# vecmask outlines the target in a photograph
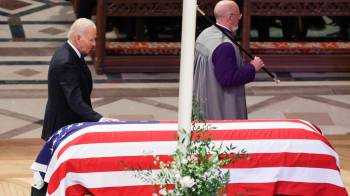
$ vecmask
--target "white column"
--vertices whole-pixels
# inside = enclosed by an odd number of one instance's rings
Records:
[[[193,76],[194,68],[194,56],[195,40],[196,18],[196,12],[197,0],[183,0],[182,28],[181,45],[180,69],[179,92],[179,96],[178,109],[179,107],[178,116],[178,120],[179,130],[185,130],[187,133],[191,131],[191,125],[192,103]],[[189,142],[188,137],[183,144],[179,144],[178,146],[181,151],[185,153],[186,151],[185,147]],[[180,142],[185,136],[179,132]]]

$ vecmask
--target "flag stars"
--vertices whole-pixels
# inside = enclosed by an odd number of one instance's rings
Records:
[[[59,129],[57,132],[58,136],[59,135],[62,133],[62,129]]]
[[[47,141],[48,142],[50,142],[53,137],[53,135],[50,137],[49,138]]]

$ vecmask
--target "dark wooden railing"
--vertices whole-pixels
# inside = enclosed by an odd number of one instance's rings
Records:
[[[243,15],[243,27],[242,38],[243,48],[250,49],[251,44],[250,40],[251,22],[251,16],[298,16],[296,17],[305,16],[350,16],[350,0],[244,0]],[[254,49],[251,50],[253,54],[261,56],[264,60],[267,66],[268,66],[275,71],[350,71],[350,49],[347,47],[347,51],[339,53],[337,48],[333,49],[331,48],[327,49],[323,48],[318,49],[320,52],[307,53],[303,54],[296,54],[291,49],[289,55],[285,53],[283,47],[280,52],[277,48],[270,54],[260,54],[255,52]]]
[[[250,46],[255,45],[250,41],[251,23],[251,16],[350,16],[350,0],[244,0],[243,9],[242,42],[243,46],[254,54],[261,56],[272,71],[350,71],[350,53],[344,52],[339,53],[330,49],[323,49],[323,53],[316,52],[301,53],[289,52],[281,52],[277,49],[272,50],[270,54],[266,52],[260,53],[258,51],[264,51],[264,48],[257,50]],[[97,34],[97,44],[95,58],[95,68],[98,73],[133,72],[179,72],[179,55],[110,55],[106,54],[106,22],[106,18],[110,16],[125,17],[156,17],[163,16],[168,17],[181,16],[182,12],[182,0],[98,0],[96,12]],[[213,8],[217,0],[198,0],[199,5],[208,15],[212,15]]]
[[[106,55],[106,40],[105,36],[106,22],[106,17],[110,16],[125,17],[167,17],[182,16],[182,0],[98,0],[96,17],[97,29],[97,41],[95,61],[95,68],[98,73],[125,72],[179,72],[179,55],[144,55],[134,56],[124,55],[110,56]],[[210,0],[202,0],[198,2],[209,14],[212,13],[216,1]],[[179,28],[178,31],[182,31]]]

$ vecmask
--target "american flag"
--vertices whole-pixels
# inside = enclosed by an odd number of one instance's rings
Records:
[[[137,165],[146,170],[151,167],[154,172],[158,170],[153,164],[153,155],[158,155],[161,159],[169,160],[169,156],[175,152],[177,144],[175,135],[178,127],[177,122],[163,121],[146,122],[89,123],[75,124],[61,128],[45,145],[32,166],[38,188],[44,181],[48,183],[48,195],[81,195],[86,192],[95,195],[151,195],[154,191],[154,185],[146,183],[136,177],[134,171],[126,168],[124,164]],[[310,123],[302,120],[251,120],[247,121],[208,121],[212,128],[209,133],[216,145],[230,146],[232,144],[237,147],[237,152],[243,149],[247,151],[249,159],[240,159],[222,169],[230,172],[230,181],[227,187],[227,195],[272,195],[276,194],[289,195],[348,195],[341,179],[339,168],[339,159],[337,153],[318,128]]]

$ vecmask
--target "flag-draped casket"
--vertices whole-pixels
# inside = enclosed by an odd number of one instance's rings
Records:
[[[89,192],[95,195],[152,195],[155,186],[146,183],[134,176],[135,172],[129,169],[137,165],[146,170],[151,167],[156,173],[157,169],[153,164],[153,155],[157,155],[165,160],[169,160],[169,156],[175,152],[176,146],[177,123],[166,121],[154,121],[150,122],[87,123],[74,124],[60,129],[45,145],[32,166],[34,172],[36,187],[42,184],[41,178],[48,183],[48,195],[74,195]],[[236,146],[237,151],[244,149],[248,152],[248,158],[238,160],[222,169],[230,171],[230,182],[227,190],[229,195],[272,195],[276,194],[291,195],[348,195],[340,177],[338,155],[317,127],[308,122],[300,120],[251,120],[249,121],[214,121],[208,122],[211,126],[209,133],[215,143],[219,144]]]

